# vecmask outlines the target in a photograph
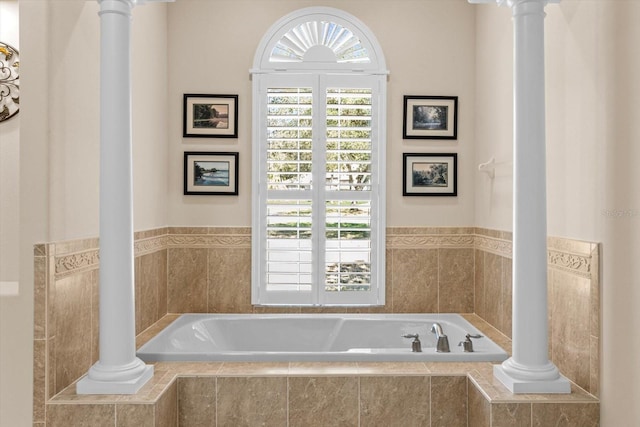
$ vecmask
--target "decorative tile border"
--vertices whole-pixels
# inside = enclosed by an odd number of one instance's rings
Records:
[[[82,272],[98,269],[99,265],[99,252],[97,249],[72,254],[57,256],[55,258],[55,275],[56,279]]]
[[[588,255],[577,254],[562,252],[550,249],[548,252],[548,261],[549,267],[555,268],[590,279],[592,275],[592,258],[590,254]]]
[[[474,236],[465,234],[461,235],[451,234],[436,234],[414,235],[399,235],[387,234],[386,241],[386,245],[387,249],[426,249],[449,248],[474,248]]]
[[[550,237],[548,240],[548,266],[587,278],[593,278],[594,265],[597,261],[593,255],[596,244],[569,239]],[[513,255],[513,248],[512,241],[508,239],[493,237],[487,235],[475,234],[474,248],[497,255],[512,259]]]
[[[483,235],[475,235],[474,244],[475,249],[483,250],[490,253],[512,259],[512,241]]]
[[[593,279],[598,280],[597,274],[598,268],[598,244],[594,243],[562,238],[550,237],[548,240],[548,263],[550,267],[554,268],[589,279]]]
[[[169,235],[167,238],[167,247],[184,248],[251,248],[251,236],[242,235],[220,234],[180,234],[178,235]]]
[[[511,233],[482,229],[446,227],[438,228],[390,228],[387,234],[387,249],[426,249],[449,248],[469,248],[478,249],[508,258],[512,257],[512,241],[504,237],[509,237]]]
[[[426,249],[449,248],[474,248],[508,258],[512,258],[512,240],[493,236],[509,237],[504,232],[488,233],[478,228],[478,234],[468,233],[469,228],[406,228],[390,228],[386,238],[386,249]],[[162,234],[140,239],[135,241],[135,256],[141,256],[169,248],[251,248],[251,235],[246,233],[247,229],[228,229],[238,233],[224,233],[224,228],[194,228],[193,231],[204,231],[204,233],[192,234],[188,233],[190,228],[176,229],[177,234]],[[551,237],[549,241],[548,266],[589,278],[593,273],[592,243]],[[55,274],[57,279],[73,274],[99,268],[99,252],[97,248],[88,248],[84,250],[65,253],[63,248],[72,250],[97,244],[97,239],[87,239],[86,243],[82,241],[55,243],[56,250],[48,253],[55,253]],[[37,249],[47,245],[37,245]],[[154,233],[146,231],[147,235]]]
[[[136,240],[134,244],[134,250],[135,256],[145,255],[166,249],[168,245],[168,235],[161,235],[163,236],[158,236],[144,239]]]

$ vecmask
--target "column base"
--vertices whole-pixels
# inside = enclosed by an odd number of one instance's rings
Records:
[[[87,375],[80,379],[76,385],[76,394],[136,394],[154,375],[154,365],[145,365],[140,359],[136,358],[133,364],[122,369],[118,368],[112,369],[100,365],[100,361],[91,367]]]
[[[513,359],[509,359],[502,365],[494,365],[494,377],[498,379],[512,394],[571,394],[571,384],[568,379],[557,372],[557,368],[551,365],[558,374],[550,377],[543,374],[542,378],[536,379],[533,373],[529,371],[525,378],[520,378],[514,377],[512,370],[509,366],[509,362]]]

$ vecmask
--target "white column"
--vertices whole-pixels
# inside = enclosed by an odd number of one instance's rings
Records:
[[[514,25],[514,198],[513,225],[513,265],[512,356],[501,365],[494,366],[494,374],[512,393],[570,393],[570,383],[548,359],[547,261],[545,123],[544,8],[549,1],[557,4],[560,0],[496,0],[499,4],[509,6],[512,10]],[[476,3],[486,1],[472,0]]]
[[[130,44],[131,12],[134,5],[134,0],[97,0],[100,4],[101,43],[100,119],[101,123],[100,139],[100,245],[99,320],[99,361],[89,369],[88,375],[77,383],[77,394],[135,394],[153,375],[153,366],[149,366],[136,357],[135,336],[134,259],[132,177],[131,101]]]

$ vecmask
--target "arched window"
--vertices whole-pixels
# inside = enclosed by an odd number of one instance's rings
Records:
[[[385,214],[386,72],[384,57],[374,36],[362,22],[347,13],[333,8],[311,7],[289,14],[274,24],[261,41],[254,59],[253,80],[253,144],[252,303],[264,305],[384,305]]]

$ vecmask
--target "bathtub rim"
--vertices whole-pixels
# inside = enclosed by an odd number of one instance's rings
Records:
[[[509,351],[502,346],[461,314],[455,313],[185,313],[174,315],[173,319],[138,347],[136,354],[147,363],[162,362],[310,362],[443,362],[464,363],[483,362],[500,363],[509,357]],[[301,318],[320,318],[368,319],[423,320],[444,322],[461,321],[469,333],[481,333],[490,343],[496,350],[488,353],[476,352],[472,354],[455,351],[458,347],[456,342],[450,342],[452,353],[437,353],[428,348],[421,353],[411,353],[409,340],[406,348],[399,348],[400,353],[391,353],[387,351],[317,352],[286,352],[222,351],[213,355],[205,353],[187,355],[183,352],[167,352],[149,351],[162,332],[172,330],[195,320],[207,318],[238,319]]]

